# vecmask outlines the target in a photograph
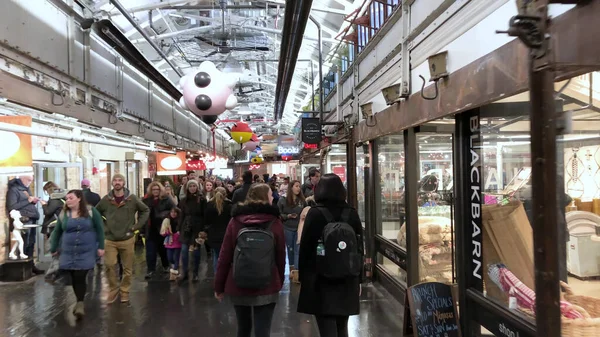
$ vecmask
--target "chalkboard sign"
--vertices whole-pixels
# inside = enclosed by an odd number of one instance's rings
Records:
[[[416,337],[460,337],[461,334],[451,285],[433,282],[419,284],[408,288],[406,296],[409,302],[404,305],[408,304],[408,308],[405,308],[404,327],[404,331],[405,335],[413,335]]]

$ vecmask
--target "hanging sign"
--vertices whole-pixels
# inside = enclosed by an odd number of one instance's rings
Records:
[[[451,285],[435,282],[426,282],[408,288],[406,293],[408,308],[405,307],[404,323],[405,329],[405,335],[413,334],[416,337],[460,337],[461,335],[455,302]]]
[[[157,175],[161,176],[166,175],[179,175],[186,174],[186,152],[181,151],[174,154],[156,153],[157,165]]]
[[[0,172],[32,171],[32,139],[31,135],[24,134],[7,131],[0,131],[0,138],[2,141],[2,146],[0,146]],[[3,123],[29,127],[32,125],[32,118],[29,116],[0,116],[0,122]]]
[[[318,145],[320,144],[310,144],[304,143],[304,149],[318,149]]]
[[[186,164],[186,170],[195,170],[193,171],[200,170],[205,170],[207,169],[206,165],[203,160],[188,160]]]
[[[318,118],[302,118],[302,142],[310,144],[319,144],[322,139],[322,133],[320,119]]]

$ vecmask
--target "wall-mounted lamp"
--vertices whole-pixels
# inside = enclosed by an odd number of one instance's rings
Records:
[[[448,53],[449,52],[446,51],[433,55],[428,58],[429,69],[430,75],[430,81],[434,81],[435,94],[432,98],[424,95],[424,90],[426,82],[424,77],[420,74],[419,76],[423,82],[421,90],[421,98],[428,100],[433,100],[437,98],[439,93],[438,85],[438,81],[441,79],[449,76],[447,69],[447,61]]]
[[[373,112],[372,109],[373,103],[371,102],[360,106],[361,112],[364,119],[368,119],[368,118],[373,116]]]
[[[392,105],[400,101],[401,97],[401,84],[399,83],[400,84],[395,84],[382,89],[381,91],[383,95],[387,105]]]

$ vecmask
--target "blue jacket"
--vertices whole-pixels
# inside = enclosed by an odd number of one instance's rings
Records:
[[[64,210],[59,216],[56,227],[51,236],[51,245],[50,250],[53,254],[57,251],[59,242],[62,240],[59,261],[60,268],[66,270],[86,270],[93,269],[96,263],[97,249],[104,249],[104,234],[103,221],[99,212],[94,208],[90,208],[90,217],[86,218],[70,218]]]

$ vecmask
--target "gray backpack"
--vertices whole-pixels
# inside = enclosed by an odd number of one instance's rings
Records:
[[[273,221],[266,223],[264,227],[245,227],[238,232],[234,254],[233,263],[233,278],[237,287],[247,289],[263,289],[269,286],[272,280],[273,268],[275,265],[275,238],[271,228]]]

